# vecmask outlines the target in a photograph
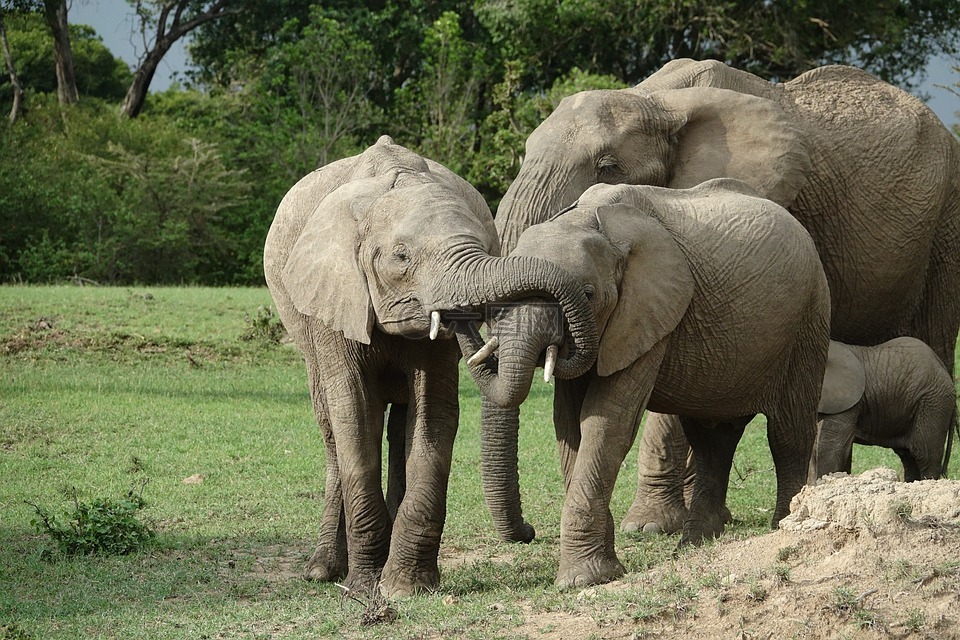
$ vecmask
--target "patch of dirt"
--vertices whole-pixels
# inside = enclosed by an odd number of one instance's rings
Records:
[[[897,482],[895,472],[879,468],[856,477],[836,473],[801,491],[779,530],[750,539],[721,541],[687,553],[646,573],[629,575],[611,584],[586,589],[578,595],[578,606],[568,611],[525,610],[524,622],[514,633],[531,638],[707,638],[711,639],[826,638],[960,638],[960,481]]]

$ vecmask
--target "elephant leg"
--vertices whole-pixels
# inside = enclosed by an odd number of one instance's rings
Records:
[[[594,377],[584,400],[580,416],[580,444],[567,485],[561,519],[560,564],[555,584],[562,588],[577,587],[607,582],[622,576],[625,571],[614,550],[614,522],[609,506],[615,482],[622,463],[634,441],[642,414],[650,395],[665,348],[665,341],[661,341],[657,346],[628,368],[606,377]]]
[[[688,481],[692,490],[695,466],[688,441],[677,416],[648,411],[638,450],[638,480],[636,494],[632,505],[620,526],[624,532],[673,533],[680,531],[687,516],[687,508],[685,504],[685,491]]]
[[[777,480],[777,498],[771,526],[776,527],[782,518],[789,514],[791,500],[805,484],[807,479],[816,437],[816,404],[820,394],[818,389],[805,395],[804,400],[809,406],[803,407],[801,401],[791,410],[785,411],[780,407],[767,413],[767,436],[775,468]],[[803,384],[798,378],[794,378],[793,384],[798,387]]]
[[[397,510],[403,498],[406,487],[405,469],[406,465],[407,430],[407,404],[393,403],[390,407],[387,420],[388,466],[386,505],[391,521],[395,520]]]
[[[842,472],[851,473],[852,449],[860,411],[859,406],[855,406],[838,414],[822,415],[818,425],[813,455],[811,459],[811,471],[810,480],[815,480],[829,473]]]
[[[410,382],[410,403],[408,407],[408,433],[412,433],[406,470],[406,491],[395,518],[388,559],[382,573],[381,590],[388,597],[404,596],[434,590],[439,586],[438,554],[445,519],[447,490],[454,442],[459,420],[458,389],[458,366],[459,354],[453,343],[424,349],[418,344],[420,360],[415,362]]]
[[[580,417],[584,400],[589,384],[590,376],[584,376],[570,380],[557,379],[554,397],[554,423],[561,469],[564,481],[564,492],[568,490],[572,479],[581,442],[581,432]]]
[[[730,472],[736,448],[743,434],[746,425],[753,417],[749,416],[722,422],[713,422],[681,417],[680,422],[692,449],[697,472],[687,518],[684,522],[680,542],[680,546],[701,544],[704,539],[719,536],[723,531],[727,513],[725,504]]]
[[[338,393],[328,393],[327,400],[340,477],[348,556],[348,571],[343,585],[353,590],[371,592],[376,586],[388,555],[391,535],[391,523],[381,485],[381,457],[385,404],[370,389],[342,384],[336,387]],[[344,371],[335,367],[330,370]]]
[[[330,582],[339,580],[346,576],[348,571],[346,532],[343,505],[342,485],[339,472],[337,452],[329,422],[321,402],[320,409],[316,413],[326,447],[326,479],[324,497],[324,508],[317,547],[304,569],[303,578],[309,581]]]
[[[932,393],[921,402],[908,431],[906,455],[899,453],[904,469],[904,480],[909,482],[924,479],[937,479],[945,476],[944,461],[944,449],[949,432],[953,428],[956,405],[955,393],[952,386],[947,383],[940,393]]]

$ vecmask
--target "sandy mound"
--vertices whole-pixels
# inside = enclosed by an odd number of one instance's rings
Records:
[[[897,482],[895,472],[881,468],[853,477],[836,473],[805,489],[793,500],[791,515],[782,522],[780,530],[746,540],[716,542],[653,570],[580,593],[583,604],[576,612],[529,611],[520,633],[532,638],[596,637],[601,638],[960,638],[960,481]]]

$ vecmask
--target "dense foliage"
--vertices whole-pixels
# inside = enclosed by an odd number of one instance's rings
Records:
[[[770,78],[785,80],[823,62],[851,62],[910,90],[932,54],[955,54],[960,43],[960,0],[877,0],[849,2],[753,0],[325,0],[231,0],[231,12],[194,30],[190,48],[193,66],[184,85],[150,95],[141,116],[124,121],[116,116],[132,72],[108,52],[90,27],[70,25],[81,105],[67,109],[57,105],[50,36],[36,12],[4,0],[0,12],[26,99],[21,120],[0,129],[0,281],[47,282],[73,277],[104,283],[254,284],[262,282],[260,253],[267,228],[281,196],[301,176],[320,165],[359,152],[383,133],[464,175],[495,205],[519,167],[524,138],[564,95],[587,88],[626,86],[641,80],[673,57],[715,58]],[[10,109],[10,82],[0,81],[0,107]]]

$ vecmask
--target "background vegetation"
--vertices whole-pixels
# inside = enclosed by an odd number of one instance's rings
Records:
[[[520,468],[525,515],[537,527],[538,539],[529,546],[498,542],[483,501],[479,470],[479,395],[465,373],[460,387],[461,423],[455,446],[441,554],[442,574],[439,593],[392,603],[400,617],[392,624],[362,625],[367,604],[344,598],[336,585],[307,583],[298,577],[315,544],[323,498],[324,449],[310,406],[302,360],[291,345],[275,343],[269,331],[250,331],[266,324],[261,307],[270,303],[266,288],[4,287],[0,294],[0,639],[20,639],[345,638],[518,638],[515,628],[528,612],[575,610],[578,592],[560,593],[553,585],[559,554],[559,526],[562,486],[551,421],[552,391],[540,381],[523,407]],[[68,555],[50,549],[50,540],[31,525],[36,505],[56,514],[72,511],[74,504],[120,499],[133,488],[145,505],[138,513],[157,533],[146,550],[122,556]],[[633,620],[640,638],[646,624],[711,605],[693,600],[694,586],[675,579],[653,584],[642,573],[653,566],[669,565],[678,536],[638,537],[617,533],[617,552],[633,576],[626,590],[595,594],[611,619]],[[767,531],[774,501],[774,472],[762,424],[750,425],[736,455],[728,502],[735,518],[726,535],[740,537]],[[615,488],[612,511],[618,521],[632,502],[636,479],[636,450],[629,453]],[[884,465],[899,469],[897,458],[888,450],[856,446],[853,472]],[[954,455],[950,476],[958,478],[958,456]],[[718,584],[722,576],[706,574],[701,580]]]
[[[54,49],[55,9],[68,16],[66,0],[0,0],[0,36],[5,34],[23,97],[18,120],[0,131],[0,282],[55,282],[70,278],[114,284],[260,284],[262,241],[281,196],[299,177],[324,163],[359,152],[384,133],[468,178],[494,207],[519,167],[525,137],[563,96],[584,88],[625,86],[639,81],[673,57],[716,58],[772,79],[787,80],[822,62],[851,62],[907,89],[913,88],[931,55],[956,53],[960,37],[959,0],[780,1],[758,0],[327,0],[318,3],[301,0],[132,0],[153,49],[134,71],[113,56],[89,26],[69,24],[77,100],[65,99]],[[192,66],[182,84],[130,104],[171,39],[189,34]],[[0,81],[0,109],[13,110],[16,94],[12,75]]]

